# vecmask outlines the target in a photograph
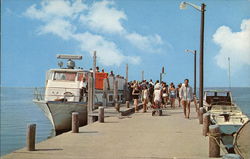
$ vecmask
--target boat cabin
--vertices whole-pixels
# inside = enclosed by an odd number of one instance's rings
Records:
[[[208,106],[217,105],[227,105],[231,106],[233,104],[232,101],[232,96],[230,91],[218,90],[206,90],[208,91],[204,91],[204,104]]]
[[[50,69],[46,74],[45,94],[44,101],[56,101],[79,102],[87,102],[87,88],[88,78],[92,73],[91,71],[85,70],[81,68],[75,68],[75,62],[71,60],[78,60],[83,58],[77,55],[58,55],[57,58],[62,59],[68,59],[67,63],[67,67],[63,68],[63,63],[59,61],[58,65],[61,67],[57,69]],[[108,90],[109,90],[107,94],[108,98],[108,103],[113,101],[113,91],[114,80],[118,80],[118,98],[120,102],[124,98],[123,94],[125,79],[120,77],[108,76],[108,73],[104,72],[95,72],[95,89],[96,91],[95,102],[99,102],[102,101],[104,83],[104,79],[108,79]]]

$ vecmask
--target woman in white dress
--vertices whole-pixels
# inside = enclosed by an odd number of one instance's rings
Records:
[[[143,107],[143,112],[147,112],[147,106],[149,98],[149,92],[146,85],[144,85],[143,88],[142,93]]]

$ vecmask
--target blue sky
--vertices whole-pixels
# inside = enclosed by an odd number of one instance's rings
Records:
[[[111,70],[124,76],[126,63],[129,63],[129,79],[141,80],[141,71],[144,70],[146,79],[158,80],[162,65],[166,72],[164,80],[168,82],[180,83],[187,77],[193,84],[193,55],[185,53],[185,49],[197,50],[197,72],[199,72],[198,66],[199,60],[200,12],[189,6],[184,10],[178,9],[181,1],[175,0],[131,0],[103,1],[95,0],[75,1],[67,0],[63,1],[13,0],[2,0],[1,23],[2,27],[1,42],[1,86],[26,87],[44,86],[45,74],[46,70],[57,67],[56,54],[76,54],[83,55],[83,60],[76,65],[89,69],[92,65],[91,55],[95,49],[97,51],[98,61],[97,65],[109,72]],[[228,68],[227,57],[231,58],[232,86],[250,87],[250,0],[212,0],[206,1],[192,0],[187,2],[199,5],[204,2],[206,6],[205,20],[204,83],[205,87],[222,86],[228,86]],[[199,81],[199,73],[196,80]]]

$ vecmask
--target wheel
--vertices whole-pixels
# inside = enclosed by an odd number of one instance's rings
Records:
[[[160,108],[159,112],[159,116],[162,116],[162,110]]]

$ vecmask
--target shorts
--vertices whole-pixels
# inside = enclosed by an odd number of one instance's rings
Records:
[[[133,99],[139,99],[139,96],[137,95],[133,95]]]
[[[190,103],[192,101],[189,99],[183,99],[180,101]]]

